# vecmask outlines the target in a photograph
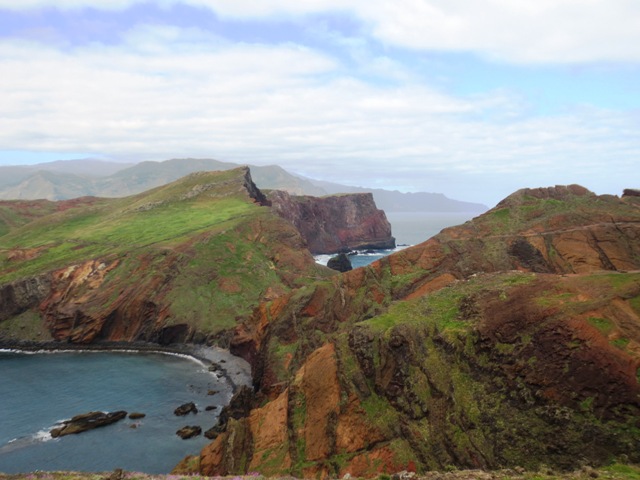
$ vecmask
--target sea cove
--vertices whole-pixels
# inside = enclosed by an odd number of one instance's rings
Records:
[[[168,473],[185,455],[197,453],[208,441],[203,435],[186,441],[181,439],[174,433],[185,425],[200,425],[204,431],[215,424],[221,408],[232,396],[233,385],[222,374],[210,372],[207,364],[188,357],[155,353],[95,352],[74,353],[70,352],[29,354],[3,350],[0,354],[0,434],[0,471],[8,473],[48,470],[105,471],[117,468],[152,473]],[[115,424],[80,434],[52,439],[48,431],[60,421],[88,411],[113,411],[143,412],[145,417],[138,420],[125,419]],[[174,416],[174,409],[185,402],[194,402],[200,412],[183,417]],[[237,383],[247,378],[235,364],[222,359],[221,366],[234,365],[230,370]],[[204,411],[206,406],[216,406],[214,410]]]

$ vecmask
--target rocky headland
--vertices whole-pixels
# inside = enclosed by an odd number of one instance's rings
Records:
[[[247,171],[195,176],[120,203],[97,202],[89,210],[72,208],[13,226],[0,239],[2,312],[0,333],[6,340],[52,338],[59,342],[148,341],[165,345],[190,341],[227,346],[251,365],[253,386],[241,389],[205,434],[213,440],[200,454],[187,458],[176,468],[176,473],[219,476],[253,473],[311,478],[373,477],[396,472],[423,472],[457,469],[579,469],[586,465],[597,467],[615,460],[640,463],[640,204],[637,195],[598,196],[577,185],[520,190],[474,220],[362,268],[338,274],[315,264],[297,227],[278,216],[247,188]]]
[[[347,248],[393,245],[394,241],[383,211],[377,210],[370,194],[341,195],[318,200],[311,197],[292,197],[282,192],[272,192],[269,201],[253,183],[247,167],[223,172],[194,173],[174,183],[125,199],[83,199],[73,202],[26,201],[2,202],[1,209],[12,214],[0,216],[0,225],[9,232],[0,236],[0,338],[45,342],[51,340],[83,344],[108,341],[152,342],[164,345],[189,342],[225,344],[225,336],[240,317],[248,317],[260,301],[275,298],[301,285],[336,273],[316,264],[306,247],[325,252]],[[307,213],[290,222],[280,217],[294,203]],[[324,225],[317,235],[312,234],[319,225]]]
[[[384,211],[378,209],[371,193],[344,194],[319,197],[292,195],[287,192],[278,190],[268,192],[267,197],[276,213],[296,227],[305,240],[312,254],[329,254],[361,249],[386,249],[395,247],[395,240],[392,235],[391,228]]]
[[[316,264],[296,228],[273,213],[262,194],[254,185],[247,167],[236,170],[193,174],[173,183],[133,197],[64,203],[64,208],[52,207],[51,202],[3,202],[2,209],[11,213],[2,224],[4,232],[0,239],[0,338],[8,342],[15,340],[52,341],[81,344],[110,341],[151,342],[163,345],[192,342],[225,344],[225,336],[239,318],[249,315],[260,302],[331,274],[330,270]]]

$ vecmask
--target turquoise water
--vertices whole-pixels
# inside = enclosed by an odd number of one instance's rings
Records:
[[[168,355],[144,353],[108,353],[104,352],[33,354],[0,352],[0,472],[17,473],[38,470],[110,471],[116,468],[149,473],[167,473],[186,455],[198,453],[209,441],[202,436],[187,440],[180,439],[174,432],[186,425],[200,425],[204,431],[216,423],[220,407],[228,402],[232,394],[230,384],[207,370],[204,365],[192,359]],[[79,434],[52,439],[48,432],[57,422],[94,410],[140,412],[147,414],[145,418],[135,421],[126,419],[112,425]],[[176,406],[194,401],[200,412],[179,418],[172,413]],[[204,412],[207,405],[219,405],[214,411]],[[209,391],[219,391],[214,395],[208,395]]]

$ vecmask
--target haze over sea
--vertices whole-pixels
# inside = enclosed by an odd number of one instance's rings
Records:
[[[178,429],[187,425],[200,425],[204,431],[215,424],[222,405],[227,404],[232,394],[232,388],[226,380],[210,372],[203,364],[190,359],[165,354],[96,352],[78,353],[28,354],[0,350],[0,472],[17,473],[42,470],[108,471],[118,468],[149,473],[167,473],[186,455],[197,454],[208,441],[203,435],[184,441],[175,434]],[[48,433],[55,424],[76,415],[96,410],[103,411],[122,410],[145,413],[146,417],[140,420],[125,419],[115,424],[78,434],[52,439]],[[172,413],[178,405],[194,401],[199,409],[199,414],[179,418]],[[204,412],[207,405],[218,405],[214,411]],[[213,395],[208,395],[209,391],[218,391]]]

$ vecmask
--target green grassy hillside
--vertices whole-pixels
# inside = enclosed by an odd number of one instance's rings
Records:
[[[137,195],[120,199],[95,199],[61,208],[54,202],[41,202],[29,210],[17,201],[4,206],[5,232],[0,238],[0,285],[17,284],[31,278],[47,278],[52,290],[29,304],[28,311],[38,307],[55,338],[86,342],[101,338],[157,340],[158,332],[172,325],[185,326],[181,335],[214,334],[235,325],[236,319],[248,314],[264,296],[282,293],[322,274],[293,228],[258,203],[260,194],[251,183],[246,168],[222,172],[196,173],[171,184]]]

